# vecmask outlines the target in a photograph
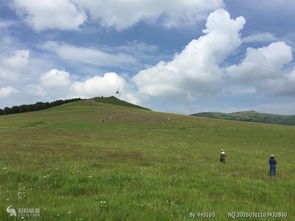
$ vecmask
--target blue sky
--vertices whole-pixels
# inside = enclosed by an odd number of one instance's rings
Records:
[[[109,96],[116,95],[116,91],[120,90],[119,98],[159,111],[189,114],[205,111],[233,112],[243,110],[255,110],[268,113],[295,114],[295,71],[294,60],[295,38],[295,2],[291,0],[261,0],[258,5],[256,0],[123,0],[7,0],[0,0],[0,108],[27,103],[77,97],[88,98],[98,96]]]

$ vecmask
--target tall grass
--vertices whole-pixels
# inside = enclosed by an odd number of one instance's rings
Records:
[[[0,220],[13,220],[5,210],[10,204],[14,208],[40,208],[40,217],[29,217],[24,219],[37,220],[188,220],[233,220],[228,217],[228,212],[288,212],[288,218],[250,218],[246,220],[294,220],[294,207],[295,203],[294,190],[294,173],[295,127],[226,121],[160,113],[120,106],[80,101],[37,112],[14,115],[0,116],[0,209]],[[268,156],[275,153],[278,162],[277,175],[273,180],[268,174]],[[190,218],[189,213],[214,212],[216,218]],[[226,164],[221,164],[218,160],[220,147],[224,148],[228,156]],[[113,119],[101,121],[111,115]]]

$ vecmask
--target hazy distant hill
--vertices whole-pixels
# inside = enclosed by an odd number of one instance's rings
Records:
[[[210,112],[205,112],[194,114],[192,114],[192,116],[196,116],[212,118],[242,121],[256,122],[265,123],[280,124],[291,125],[295,125],[295,115],[285,115],[271,114],[259,113],[255,111],[251,110],[252,111],[247,111],[230,113]]]

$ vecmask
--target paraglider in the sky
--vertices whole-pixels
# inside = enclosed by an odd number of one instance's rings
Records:
[[[116,95],[120,95],[120,93],[119,88],[116,92]]]

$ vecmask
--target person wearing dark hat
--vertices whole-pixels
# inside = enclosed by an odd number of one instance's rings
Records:
[[[276,174],[276,169],[277,161],[275,159],[274,155],[271,155],[269,160],[270,170],[270,176],[274,177]]]

